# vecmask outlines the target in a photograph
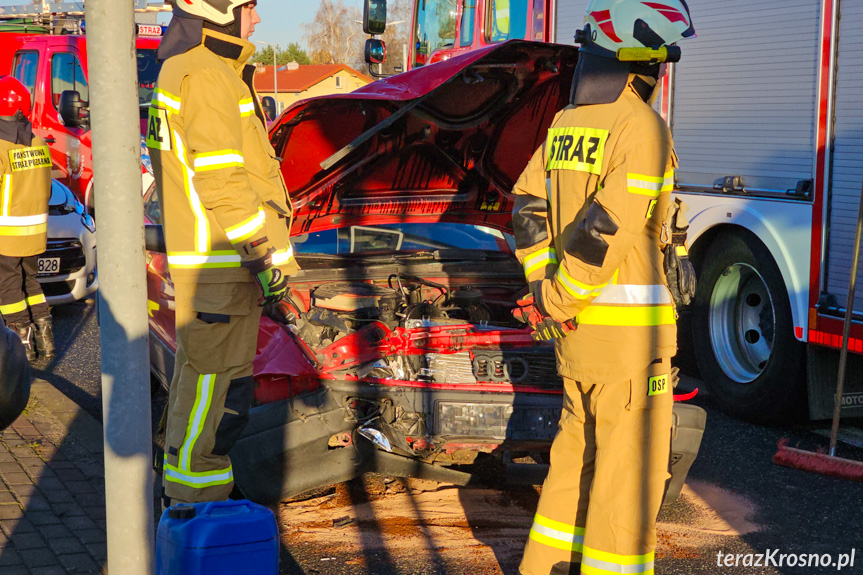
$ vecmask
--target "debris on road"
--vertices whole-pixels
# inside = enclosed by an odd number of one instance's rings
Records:
[[[462,487],[428,481],[367,475],[360,479],[317,492],[310,498],[297,498],[282,503],[279,519],[285,545],[292,549],[300,547],[312,550],[317,557],[336,555],[344,566],[342,573],[353,573],[351,566],[367,569],[377,561],[383,566],[403,566],[470,565],[474,573],[502,574],[516,572],[533,518],[540,488],[520,486],[496,488],[490,486]],[[715,555],[717,549],[727,548],[730,539],[753,533],[759,529],[754,519],[758,510],[746,499],[706,483],[694,482],[686,487],[677,504],[665,507],[660,515],[657,560],[699,559]]]

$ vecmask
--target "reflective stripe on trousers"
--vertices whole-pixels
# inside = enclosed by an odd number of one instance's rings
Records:
[[[9,315],[25,311],[28,307],[32,307],[41,304],[46,304],[47,302],[46,298],[43,293],[38,295],[32,296],[18,302],[12,303],[13,304],[0,305],[0,314],[5,315]]]
[[[174,466],[169,464],[165,454],[164,475],[166,480],[195,488],[200,488],[231,483],[233,479],[232,468],[202,472],[195,472],[191,470],[192,453],[206,423],[212,403],[217,374],[201,374],[198,378],[195,400],[189,419],[184,440],[178,451],[178,465]]]
[[[581,552],[584,540],[585,529],[552,520],[536,513],[530,532],[529,538],[539,543],[567,551]]]
[[[582,552],[582,560],[581,571],[582,575],[636,574],[653,575],[654,571],[654,552],[641,555],[627,556],[597,550],[584,546]]]

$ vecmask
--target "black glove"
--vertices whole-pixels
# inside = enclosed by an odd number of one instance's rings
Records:
[[[666,246],[663,250],[665,255],[663,265],[669,289],[676,305],[689,305],[695,296],[697,285],[695,270],[684,247],[672,244]]]
[[[686,214],[688,208],[684,202],[678,198],[674,198],[669,206],[667,213],[662,225],[661,241],[665,244],[663,248],[664,258],[663,266],[668,286],[676,306],[689,305],[695,297],[697,285],[695,270],[690,260],[685,246],[689,224]]]

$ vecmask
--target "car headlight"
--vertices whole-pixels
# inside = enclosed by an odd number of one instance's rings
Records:
[[[91,215],[84,213],[86,214],[81,214],[82,223],[86,229],[92,233],[95,233],[96,229],[95,222]]]

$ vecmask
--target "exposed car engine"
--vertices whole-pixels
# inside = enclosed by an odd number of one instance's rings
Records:
[[[441,353],[381,353],[360,362],[342,366],[334,356],[340,355],[345,348],[368,343],[372,347],[398,327],[412,332],[470,324],[478,331],[521,330],[525,327],[512,318],[511,310],[523,287],[513,284],[482,285],[482,289],[471,285],[449,286],[419,277],[399,273],[391,276],[385,283],[343,282],[320,285],[308,294],[308,309],[301,294],[294,294],[279,310],[284,322],[290,324],[292,332],[326,365],[338,364],[334,371],[348,372],[356,377],[461,384],[474,384],[480,382],[543,385],[558,384],[552,348],[547,346],[509,350],[504,347],[472,347],[467,350],[447,350]]]
[[[442,284],[405,274],[396,274],[389,278],[389,285],[384,286],[362,282],[349,282],[326,284],[311,290],[309,310],[296,321],[299,334],[306,343],[314,347],[326,346],[374,321],[381,322],[391,329],[398,327],[412,328],[469,323],[484,326],[518,327],[510,315],[511,306],[501,302],[493,307],[485,302],[483,291],[467,285],[452,289]],[[294,299],[294,306],[299,307]]]

